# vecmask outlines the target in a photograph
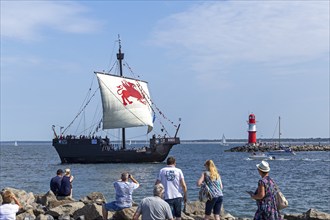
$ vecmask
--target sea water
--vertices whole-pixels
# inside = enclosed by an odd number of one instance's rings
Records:
[[[70,168],[75,178],[73,184],[73,197],[78,200],[92,192],[102,192],[108,201],[114,200],[114,193],[113,182],[120,178],[121,172],[128,170],[141,185],[133,194],[134,202],[139,202],[143,197],[152,195],[152,189],[159,171],[167,163],[123,164],[61,164],[55,149],[51,146],[51,142],[19,142],[19,146],[6,142],[2,142],[0,148],[0,188],[11,187],[20,189],[37,194],[45,194],[49,189],[49,182],[59,168],[63,169]],[[196,183],[204,168],[203,164],[207,159],[212,159],[218,168],[221,175],[224,187],[224,207],[226,211],[237,217],[247,217],[252,218],[256,209],[255,201],[250,199],[246,191],[255,190],[260,177],[257,171],[256,165],[259,161],[248,159],[248,153],[225,152],[225,150],[241,144],[231,144],[225,147],[215,143],[195,143],[175,145],[169,154],[177,159],[177,168],[182,169],[188,189],[188,201],[196,201],[198,197],[198,189]],[[300,213],[305,212],[310,208],[315,208],[324,212],[330,213],[330,152],[297,152],[297,155],[268,161],[271,168],[270,175],[277,183],[289,202],[289,207],[282,212],[286,213]]]

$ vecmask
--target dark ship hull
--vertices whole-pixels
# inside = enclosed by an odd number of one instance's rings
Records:
[[[121,149],[115,144],[109,143],[107,139],[53,139],[53,144],[60,158],[62,163],[140,163],[161,162],[165,160],[173,146],[180,143],[180,138],[156,138],[150,139],[150,144],[151,145],[136,149]]]

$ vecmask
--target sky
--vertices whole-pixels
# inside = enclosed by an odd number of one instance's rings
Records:
[[[134,72],[149,83],[150,96],[165,115],[177,124],[181,117],[179,135],[183,140],[198,139],[220,139],[223,134],[229,139],[248,138],[248,116],[251,112],[257,116],[257,138],[274,138],[279,115],[280,117],[282,138],[330,138],[329,96],[330,92],[329,53],[329,1],[13,1],[1,1],[1,141],[47,141],[53,138],[52,125],[67,126],[76,115],[92,82],[96,82],[94,71],[109,71],[113,64],[118,47],[118,34],[120,35],[122,50],[125,54],[125,60]]]

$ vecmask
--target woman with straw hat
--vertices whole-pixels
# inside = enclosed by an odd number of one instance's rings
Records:
[[[264,161],[260,162],[262,163],[256,165],[261,178],[258,182],[258,187],[255,193],[251,193],[251,198],[256,200],[257,202],[257,207],[258,207],[254,217],[254,220],[280,220],[282,219],[279,211],[277,208],[275,198],[276,190],[274,181],[269,175],[270,168],[268,162]]]

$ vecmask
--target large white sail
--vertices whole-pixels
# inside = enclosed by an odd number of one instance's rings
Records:
[[[152,115],[152,111],[150,105],[150,97],[147,82],[126,78],[114,75],[100,73],[96,73],[100,88],[103,107],[103,129],[125,128],[143,126],[148,126],[148,131],[150,132],[153,126]]]

